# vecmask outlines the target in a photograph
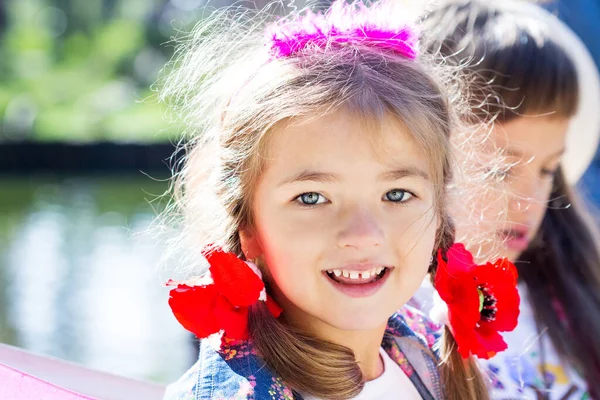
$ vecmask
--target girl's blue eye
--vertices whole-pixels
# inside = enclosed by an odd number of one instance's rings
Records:
[[[410,192],[400,189],[395,189],[388,191],[385,195],[385,199],[388,201],[399,203],[401,202],[405,202],[412,198],[413,196]]]
[[[304,193],[297,197],[297,201],[305,205],[315,205],[324,203],[327,201],[324,196],[318,193],[314,192],[310,192],[308,193]]]

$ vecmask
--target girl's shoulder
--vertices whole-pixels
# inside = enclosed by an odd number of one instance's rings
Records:
[[[275,375],[257,354],[251,341],[224,342],[215,344],[208,340],[202,340],[200,344],[200,353],[198,361],[176,382],[167,388],[164,400],[215,400],[249,400],[254,399],[293,400],[299,397]],[[407,374],[421,392],[440,393],[438,380],[435,376],[435,363],[420,350],[434,345],[439,327],[431,322],[419,311],[406,305],[389,319],[383,346],[393,359]],[[440,398],[438,395],[431,398]]]
[[[409,306],[404,306],[389,319],[382,346],[392,360],[396,362],[409,378],[424,399],[443,399],[443,387],[437,366],[440,359],[434,346],[440,336],[442,327],[433,323],[418,310]]]
[[[441,336],[443,325],[437,324],[430,320],[424,313],[417,309],[406,304],[389,319],[386,333],[398,337],[412,337],[416,338],[431,349]]]
[[[198,375],[200,364],[199,360],[175,382],[167,386],[163,399],[164,400],[196,400],[196,386],[198,379]]]
[[[168,387],[163,400],[194,400],[198,399],[241,400],[261,399],[284,400],[294,400],[294,393],[285,385],[281,379],[273,374],[265,363],[257,356],[251,341],[224,342],[216,346],[208,340],[202,340],[200,344],[200,353],[198,361],[176,382]]]

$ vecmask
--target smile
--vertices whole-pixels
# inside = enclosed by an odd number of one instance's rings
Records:
[[[353,298],[370,296],[376,293],[385,283],[393,270],[393,267],[377,266],[363,271],[348,269],[335,269],[324,271],[324,275],[333,287],[348,296]]]
[[[336,281],[341,283],[356,284],[361,284],[368,283],[381,278],[385,273],[386,267],[380,266],[381,267],[376,267],[366,271],[341,270],[341,269],[328,270],[327,275],[332,279]]]

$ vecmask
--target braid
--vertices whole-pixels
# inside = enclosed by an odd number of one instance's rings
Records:
[[[438,249],[442,249],[442,257],[446,260],[446,254],[455,241],[456,233],[454,225],[450,217],[447,214],[443,219],[442,223],[437,233],[436,242],[436,247],[432,256],[432,260],[428,270],[433,284],[433,282],[438,265],[437,256]]]

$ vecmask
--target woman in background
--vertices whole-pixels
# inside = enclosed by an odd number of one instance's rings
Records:
[[[508,223],[497,229],[496,245],[502,254],[515,262],[519,271],[522,304],[518,328],[505,336],[509,350],[485,362],[485,367],[492,380],[493,398],[581,399],[600,396],[600,259],[598,244],[581,205],[577,203],[571,187],[589,164],[597,144],[600,108],[597,70],[582,44],[566,26],[537,6],[523,2],[451,1],[439,6],[426,18],[424,31],[431,35],[429,49],[450,64],[465,65],[475,113],[485,123],[494,123],[492,137],[503,150],[511,166],[497,174],[509,187]]]

